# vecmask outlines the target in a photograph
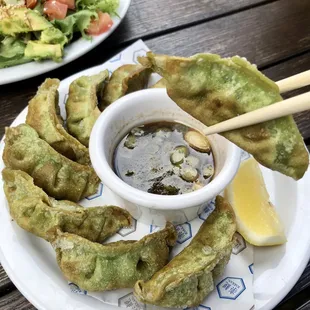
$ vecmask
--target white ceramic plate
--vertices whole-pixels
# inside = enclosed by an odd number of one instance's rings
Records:
[[[109,31],[98,36],[94,36],[91,40],[87,40],[80,38],[66,46],[64,50],[65,56],[62,61],[63,62],[58,63],[50,60],[39,62],[32,62],[7,68],[0,69],[0,85],[2,85],[22,80],[39,75],[52,70],[60,67],[72,61],[85,54],[94,48],[108,37],[119,25],[125,16],[127,12],[131,2],[131,0],[120,0],[120,4],[117,13],[120,17],[113,17],[113,25]]]
[[[276,207],[285,225],[288,242],[282,246],[266,248],[255,248],[254,276],[255,310],[271,310],[283,299],[296,283],[303,271],[310,257],[310,169],[301,180],[296,182],[278,173],[262,168],[263,175],[272,201]],[[56,263],[55,255],[48,243],[22,230],[12,221],[7,208],[7,201],[1,188],[0,193],[0,260],[9,277],[24,296],[36,307],[41,310],[78,310],[76,309],[91,310],[100,309],[115,310],[118,308],[100,302],[93,298],[71,293]],[[61,82],[60,89],[60,103],[63,111],[63,99],[67,92],[70,82],[81,75],[91,75],[99,72],[103,68],[99,66],[76,74]],[[15,126],[26,121],[27,107],[16,119],[11,126]],[[4,145],[3,140],[0,145],[0,152],[1,158]],[[0,165],[1,171],[4,166],[1,160]],[[2,186],[2,180],[0,180],[0,189]]]

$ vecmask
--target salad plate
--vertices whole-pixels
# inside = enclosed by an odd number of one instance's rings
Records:
[[[254,265],[249,265],[249,270],[254,273],[254,283],[253,283],[255,310],[271,310],[282,300],[297,282],[309,260],[310,254],[310,210],[309,206],[310,196],[309,188],[310,184],[310,171],[308,170],[302,179],[297,182],[276,172],[272,171],[261,166],[262,173],[272,202],[284,224],[287,239],[287,243],[281,246],[269,247],[254,247]],[[64,309],[69,310],[78,309],[89,310],[102,309],[113,310],[117,307],[103,303],[96,299],[82,294],[75,294],[71,292],[56,263],[54,252],[48,243],[21,229],[15,222],[11,220],[5,196],[2,187],[4,183],[0,179],[0,199],[2,207],[0,211],[0,261],[8,275],[19,290],[34,306],[40,310]],[[64,101],[70,83],[79,76],[95,74],[106,68],[104,64],[78,73],[62,81],[59,88],[61,109],[64,113]],[[15,126],[24,122],[27,114],[27,107],[20,114],[11,125]],[[104,187],[103,191],[111,198],[111,203],[118,203],[113,193]],[[134,51],[134,58],[142,53],[147,50],[141,46]],[[134,306],[123,305],[128,308],[137,310],[143,308]],[[3,139],[0,144],[0,155],[2,155],[4,144]],[[0,163],[0,170],[4,169],[4,164],[1,158]],[[124,54],[114,57],[118,59],[123,58]],[[228,305],[234,300],[227,300]],[[148,306],[142,309],[152,309]],[[201,310],[206,307],[196,307]],[[128,58],[132,59],[132,54]]]
[[[81,37],[75,41],[68,44],[64,49],[64,57],[61,62],[55,62],[51,60],[47,60],[39,62],[34,62],[34,61],[27,63],[6,68],[0,69],[0,85],[2,85],[27,79],[50,71],[60,67],[76,59],[85,54],[94,48],[102,42],[113,33],[116,28],[117,28],[124,18],[127,12],[131,2],[131,0],[119,0],[119,6],[116,12],[118,16],[112,16],[113,23],[112,27],[108,31],[101,34],[97,36],[93,36],[90,41]]]

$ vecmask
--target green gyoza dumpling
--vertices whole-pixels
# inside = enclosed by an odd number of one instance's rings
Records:
[[[120,67],[114,71],[108,83],[103,92],[102,100],[101,102],[100,109],[103,110],[112,103],[123,96],[132,92],[143,89],[146,85],[151,74],[151,70],[140,65],[128,64]]]
[[[53,147],[56,151],[72,160],[76,161],[81,164],[90,164],[89,152],[87,148],[65,130],[63,126],[63,121],[60,115],[60,110],[58,104],[58,89],[60,81],[57,79],[46,79],[42,85],[39,88],[35,96],[30,101],[28,107],[28,111],[26,119],[26,123],[36,130],[40,137]]]
[[[244,59],[237,56],[230,58],[222,58],[218,55],[206,54],[198,54],[188,58],[159,55],[149,52],[146,57],[140,58],[140,62],[161,75],[166,81],[167,92],[170,98],[178,104],[181,108],[206,125],[209,126],[282,100],[277,85],[257,70],[257,68]],[[222,133],[226,138],[254,156],[259,163],[273,170],[278,171],[297,180],[303,176],[308,167],[309,157],[300,134],[292,116],[288,116],[251,126]]]
[[[90,76],[83,76],[75,80],[70,84],[69,91],[69,95],[66,103],[67,123],[68,132],[77,139],[88,148],[91,131],[95,123],[101,112],[98,107],[98,97],[101,97],[102,90],[105,86],[104,83],[109,75],[108,70],[105,70],[96,75]]]
[[[5,145],[3,153],[3,161],[8,168],[17,170],[21,170],[27,173],[34,179],[34,183],[43,189],[46,193],[54,198],[70,200],[76,202],[83,198],[93,194],[96,192],[100,181],[93,168],[74,162],[58,153],[46,142],[39,138],[38,134],[33,128],[26,124],[22,124],[18,126],[6,128],[5,135]]]
[[[214,288],[214,279],[222,274],[230,258],[233,245],[233,237],[236,230],[236,224],[234,212],[229,204],[219,195],[216,199],[216,208],[202,225],[194,238],[189,245],[169,262],[165,267],[160,270],[147,282],[140,280],[135,284],[134,291],[135,295],[141,302],[164,307],[181,308],[194,307],[199,305]]]
[[[33,178],[23,171],[6,168],[2,171],[2,175],[4,182],[4,190],[9,206],[10,213],[12,217],[18,225],[27,231],[46,240],[50,240],[57,228],[64,232],[73,233],[95,242],[102,242],[123,227],[128,227],[131,223],[131,215],[125,210],[115,206],[95,207],[85,208],[73,202],[65,200],[56,200],[50,197],[40,188],[34,185]]]
[[[90,291],[102,291],[123,288],[129,288],[133,287],[136,281],[140,279],[147,280],[167,263],[169,256],[169,247],[175,244],[177,236],[175,228],[171,223],[167,223],[166,227],[160,231],[148,235],[137,241],[120,241],[102,245],[97,243],[91,242],[83,238],[73,234],[58,232],[52,244],[56,252],[58,264],[66,279],[73,282],[83,289]]]

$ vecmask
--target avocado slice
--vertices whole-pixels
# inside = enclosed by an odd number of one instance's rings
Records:
[[[39,41],[28,41],[27,45],[25,49],[25,57],[34,59],[35,60],[49,59],[53,59],[54,61],[59,62],[62,60],[62,48],[61,44],[46,44]]]
[[[40,31],[52,27],[52,24],[44,17],[40,15],[35,11],[28,9],[23,6],[5,6],[0,8],[0,33],[7,35],[14,35],[20,33],[24,33],[32,31]]]
[[[67,37],[62,33],[62,31],[54,27],[49,27],[41,32],[40,41],[40,42],[48,44],[59,44],[62,46],[64,46],[68,41]]]

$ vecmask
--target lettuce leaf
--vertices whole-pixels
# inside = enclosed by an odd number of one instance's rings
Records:
[[[83,37],[87,39],[91,39],[91,37],[86,34],[85,31],[88,27],[93,17],[94,18],[98,18],[98,14],[94,11],[86,10],[82,10],[67,16],[65,19],[61,20],[56,20],[52,21],[53,25],[57,28],[61,30],[63,34],[67,37],[69,41],[71,40],[74,32],[79,31]]]
[[[20,39],[13,37],[6,37],[1,41],[0,46],[0,68],[8,67],[32,61],[28,58],[24,56],[24,52],[26,44]]]
[[[77,8],[86,9],[105,12],[109,13],[111,15],[117,15],[116,11],[119,5],[119,0],[77,0],[76,3]]]

